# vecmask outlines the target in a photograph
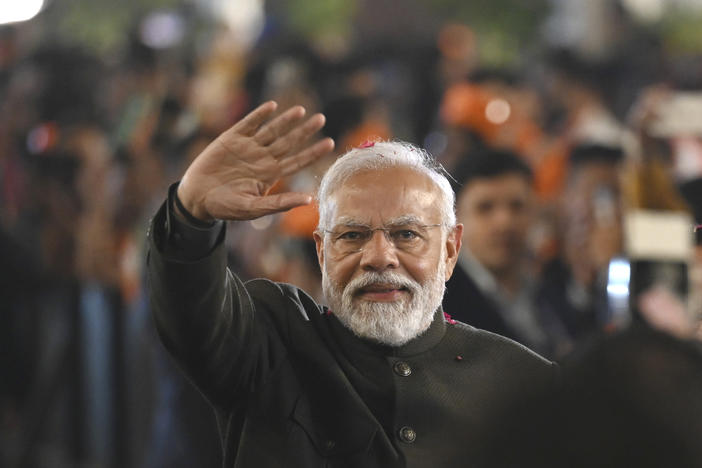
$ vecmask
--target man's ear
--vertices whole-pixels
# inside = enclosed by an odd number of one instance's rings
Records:
[[[323,272],[324,256],[324,251],[323,236],[317,231],[313,232],[313,237],[315,242],[317,255],[320,268]]]
[[[452,274],[457,261],[460,250],[462,244],[463,224],[459,223],[449,231],[445,244],[446,252],[446,258],[445,281],[448,281]]]

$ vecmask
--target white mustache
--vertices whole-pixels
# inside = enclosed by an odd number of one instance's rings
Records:
[[[387,284],[395,288],[400,289],[405,288],[413,295],[417,293],[421,287],[418,283],[410,279],[396,273],[388,272],[383,273],[367,272],[361,276],[356,278],[346,285],[345,292],[353,296],[361,289],[371,285],[379,283],[383,284]]]

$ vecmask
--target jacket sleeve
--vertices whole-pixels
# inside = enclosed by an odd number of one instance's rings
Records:
[[[211,251],[202,257],[193,259],[174,252],[167,236],[171,235],[169,206],[166,202],[153,219],[149,232],[148,277],[154,319],[159,334],[165,346],[190,378],[216,408],[226,410],[245,403],[248,396],[273,372],[285,355],[285,348],[275,327],[267,324],[270,319],[266,314],[256,314],[255,302],[242,282],[227,269],[223,230]],[[285,297],[280,293],[276,299],[284,307]],[[275,290],[275,283],[269,282],[270,288]]]

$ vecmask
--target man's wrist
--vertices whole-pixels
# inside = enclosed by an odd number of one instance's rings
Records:
[[[190,261],[204,257],[220,242],[224,234],[224,221],[218,220],[207,222],[194,218],[184,208],[179,208],[176,196],[178,183],[173,183],[169,189],[164,211],[165,215],[165,241],[163,245],[167,253],[175,257]],[[187,218],[189,214],[192,219]]]
[[[171,198],[173,201],[172,207],[174,214],[178,217],[180,221],[187,223],[195,227],[202,229],[213,227],[215,224],[216,220],[204,220],[196,216],[187,209],[180,198],[178,192],[180,182],[176,182],[171,189],[173,191]]]
[[[213,222],[217,220],[201,209],[198,209],[189,193],[186,193],[189,186],[183,184],[187,176],[187,173],[178,183],[175,194],[179,203],[178,207],[183,213],[187,219],[195,219],[202,222]]]

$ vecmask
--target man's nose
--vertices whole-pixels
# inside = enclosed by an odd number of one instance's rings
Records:
[[[514,221],[513,216],[513,212],[507,207],[501,207],[496,209],[493,215],[493,221],[494,225],[500,228],[509,228]]]
[[[371,237],[362,249],[361,266],[364,270],[371,271],[383,271],[387,269],[395,269],[400,265],[396,253],[396,249],[394,245],[389,239],[386,233],[382,230],[378,230],[373,233]]]

